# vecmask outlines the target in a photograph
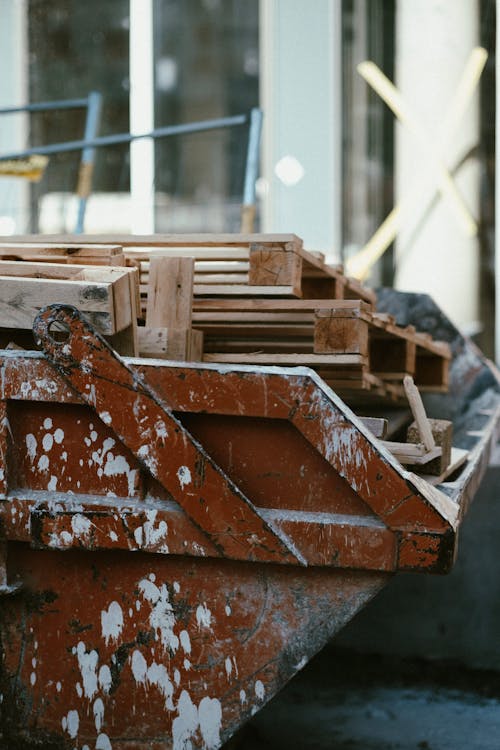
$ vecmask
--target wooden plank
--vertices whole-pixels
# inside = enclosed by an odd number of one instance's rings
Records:
[[[383,444],[400,463],[408,465],[417,466],[424,465],[429,463],[441,455],[441,448],[435,447],[431,450],[427,450],[423,444],[402,443],[389,441],[382,441]]]
[[[300,354],[259,353],[245,354],[216,352],[216,353],[204,354],[203,359],[204,362],[259,364],[270,364],[294,366],[304,365],[313,367],[322,366],[361,366],[366,364],[366,358],[359,355],[311,354],[304,355]]]
[[[166,355],[168,359],[188,361],[190,359],[193,286],[194,264],[193,258],[178,258],[158,257],[151,260],[148,288],[146,319],[146,327],[164,327],[168,330]]]
[[[0,242],[0,257],[7,255],[14,254],[20,258],[24,258],[34,256],[38,258],[45,256],[70,256],[72,259],[77,258],[102,256],[109,257],[124,254],[121,245],[113,244],[104,245],[98,244],[62,243],[50,243],[39,240],[44,238],[42,235],[38,235],[38,241],[30,243],[18,242],[15,238],[11,238],[11,242]]]
[[[277,299],[261,300],[251,300],[243,299],[202,299],[194,301],[194,310],[198,312],[218,311],[243,312],[253,312],[260,310],[271,312],[275,311],[290,312],[308,311],[313,313],[317,310],[328,310],[337,309],[348,310],[352,309],[369,311],[370,307],[367,303],[356,300],[326,300],[322,299],[310,300],[281,300]]]
[[[426,474],[420,474],[420,476],[431,484],[436,485],[443,482],[462,466],[466,463],[469,457],[470,453],[469,451],[452,447],[451,450],[450,462],[444,471],[439,476],[435,476]]]
[[[191,328],[194,261],[190,258],[155,258],[151,263],[148,291],[146,322],[147,326],[186,329]]]
[[[436,445],[432,432],[431,426],[428,419],[419,391],[415,385],[412,377],[406,376],[403,381],[403,383],[410,408],[412,412],[422,441],[427,451],[432,451]]]
[[[243,245],[248,246],[252,243],[269,243],[274,244],[294,242],[299,248],[302,244],[302,240],[294,234],[278,233],[261,234],[257,233],[200,233],[139,235],[116,233],[103,233],[101,234],[56,234],[44,235],[44,241],[49,242],[87,244],[115,244],[123,246],[160,247],[172,245],[181,247],[190,246],[224,246]],[[31,235],[17,235],[16,239],[22,242],[37,242],[41,239],[38,234]],[[0,242],[9,242],[13,238],[9,236],[0,236]]]
[[[252,298],[256,296],[267,297],[283,296],[290,297],[296,297],[300,293],[295,286],[246,286],[238,284],[232,285],[223,285],[197,284],[194,288],[194,295],[198,297],[220,295],[231,297],[233,296],[238,297],[244,295]]]

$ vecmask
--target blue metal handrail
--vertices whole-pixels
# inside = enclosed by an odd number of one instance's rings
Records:
[[[84,138],[76,150],[82,150],[77,187],[77,194],[79,199],[77,219],[75,233],[82,233],[87,200],[90,193],[95,157],[95,150],[90,143],[96,136],[99,127],[102,104],[102,94],[92,91],[87,97],[34,103],[16,106],[0,108],[0,115],[24,112],[34,112],[55,111],[82,108],[87,110],[85,125]],[[2,161],[27,157],[33,155],[44,155],[48,153],[41,149],[29,149],[9,155],[4,155],[0,157]]]
[[[78,194],[80,198],[76,233],[82,233],[87,199],[90,193],[91,177],[96,148],[132,142],[141,139],[173,136],[204,132],[222,128],[249,124],[249,133],[244,181],[243,206],[255,206],[256,195],[255,190],[259,161],[259,152],[263,115],[260,109],[254,108],[247,114],[183,124],[156,128],[149,132],[140,134],[124,133],[96,136],[100,113],[101,102],[100,95],[93,92],[88,99],[88,115],[84,138],[78,140],[56,143],[0,155],[0,161],[23,158],[33,155],[49,155],[68,152],[82,149]],[[30,108],[42,105],[27,105],[26,110],[34,111]],[[76,103],[81,100],[71,100]],[[93,96],[100,97],[94,100]]]

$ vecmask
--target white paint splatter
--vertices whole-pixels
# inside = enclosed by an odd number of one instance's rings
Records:
[[[78,537],[84,537],[89,535],[92,527],[91,521],[82,514],[76,513],[71,520],[71,525],[74,535]]]
[[[173,710],[174,707],[172,699],[173,695],[173,686],[165,666],[154,661],[148,667],[145,657],[137,648],[132,654],[131,659],[131,668],[135,681],[146,688],[151,685],[156,686],[165,699],[165,706],[167,710]]]
[[[228,680],[231,676],[233,667],[232,662],[230,657],[226,657],[225,662],[225,668]]]
[[[32,686],[34,686],[36,682],[36,673],[34,672],[32,672],[30,676],[30,682]]]
[[[196,732],[199,726],[198,711],[196,707],[192,702],[188,692],[183,689],[177,705],[177,715],[172,724],[172,735],[173,743],[172,750],[189,750],[192,746],[190,740]]]
[[[245,690],[241,688],[240,693],[240,700],[241,704],[245,704],[247,699]]]
[[[66,720],[67,729],[66,730],[71,738],[75,738],[77,736],[79,728],[79,713],[75,710],[70,710],[67,715],[67,722]]]
[[[181,588],[179,582],[175,581],[174,580],[173,586],[173,590],[174,588],[175,593],[179,593]]]
[[[143,528],[142,526],[138,526],[134,531],[134,537],[136,542],[139,547],[143,547]]]
[[[57,444],[61,444],[64,438],[64,432],[61,428],[57,428],[54,433],[54,440]]]
[[[168,528],[167,523],[163,520],[160,521],[157,527],[155,527],[155,521],[157,514],[157,510],[147,510],[146,515],[147,519],[142,526],[137,527],[134,531],[134,537],[136,542],[139,547],[148,546],[156,546],[165,539],[168,534]],[[168,546],[163,543],[161,548],[163,552],[168,552]]]
[[[187,466],[180,466],[177,472],[177,476],[180,484],[181,489],[188,485],[192,483],[192,478],[190,470]]]
[[[61,682],[58,681],[56,684],[56,688],[57,692],[61,692],[62,688]]]
[[[98,681],[100,687],[104,693],[108,694],[110,690],[112,683],[112,678],[110,670],[107,665],[102,665],[99,670]]]
[[[167,587],[164,583],[159,587],[151,581],[147,579],[142,579],[138,585],[139,589],[142,593],[143,597],[152,604],[152,608],[149,618],[150,625],[156,631],[156,639],[159,638],[164,648],[168,648],[174,652],[179,648],[179,637],[172,631],[176,622],[172,606],[169,600],[169,596]]]
[[[28,456],[32,464],[35,460],[37,449],[37,441],[34,434],[28,433],[25,438]]]
[[[190,654],[191,652],[191,646],[190,637],[188,631],[184,630],[182,630],[179,636],[181,645],[185,653]]]
[[[99,416],[102,421],[107,425],[111,424],[112,420],[112,418],[108,411],[104,411],[99,413]]]
[[[156,434],[159,439],[163,440],[168,437],[168,431],[165,424],[163,420],[158,420],[155,424],[154,426]]]
[[[49,417],[47,417],[44,421],[43,426],[46,430],[50,430],[52,427],[53,426],[53,422],[51,418]]]
[[[112,750],[112,746],[108,736],[103,733],[98,736],[96,741],[95,750]]]
[[[222,717],[222,711],[220,701],[215,698],[211,698],[207,696],[202,699],[198,709],[200,730],[207,750],[215,750],[220,747],[220,733]]]
[[[230,616],[232,613],[231,607],[228,605],[226,605],[225,608],[225,612],[227,616]]]
[[[101,698],[97,698],[93,705],[93,710],[96,732],[100,732],[103,723],[104,713],[104,706],[103,702]]]
[[[156,472],[157,468],[157,461],[155,457],[151,455],[150,448],[149,444],[142,444],[137,451],[137,455],[152,472]]]
[[[80,641],[76,648],[76,652],[78,659],[79,667],[82,679],[84,693],[85,697],[92,699],[98,690],[97,677],[98,653],[94,650],[87,652],[84,642]]]
[[[52,475],[51,476],[50,480],[46,488],[50,491],[56,491],[57,485],[58,480],[56,476]]]
[[[170,711],[174,710],[174,707],[172,699],[173,695],[173,686],[165,666],[154,662],[148,667],[147,674],[147,680],[150,685],[155,685],[163,696],[165,700],[165,708]]]
[[[109,604],[108,610],[101,611],[101,624],[102,634],[107,646],[110,640],[117,641],[123,630],[123,613],[121,607],[117,601],[114,601]]]
[[[185,670],[188,671],[191,669],[191,663],[187,658],[185,659],[184,660],[183,665]]]
[[[211,627],[211,611],[207,608],[206,603],[198,605],[196,612],[196,617],[199,629],[202,627],[210,629]]]
[[[137,470],[131,469],[126,459],[122,456],[115,456],[111,453],[107,453],[106,462],[104,466],[103,473],[107,476],[116,476],[124,474],[127,478],[128,484],[128,491],[130,496],[134,494]]]
[[[115,531],[111,530],[109,533],[110,540],[115,542],[118,540],[118,536]]]
[[[83,695],[83,690],[81,685],[78,681],[75,686],[75,689],[80,699]]]
[[[180,673],[178,669],[175,669],[174,672],[174,681],[177,686],[179,686],[181,678],[181,677]]]
[[[48,433],[46,433],[43,438],[42,443],[43,448],[45,452],[49,452],[52,449],[53,445],[53,438],[52,434]]]
[[[145,685],[147,676],[147,663],[142,653],[138,650],[134,650],[131,657],[131,667],[134,678],[136,683],[140,683]]]
[[[39,470],[39,471],[44,472],[48,470],[50,462],[48,456],[44,454],[40,458],[37,465]]]
[[[255,694],[256,696],[259,700],[263,700],[265,695],[265,689],[263,684],[261,680],[257,680],[255,684]]]

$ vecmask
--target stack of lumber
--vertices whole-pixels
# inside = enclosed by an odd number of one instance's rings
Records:
[[[130,344],[121,345],[121,353],[138,352],[142,356],[216,363],[238,363],[313,367],[346,401],[369,397],[393,400],[404,399],[403,378],[411,375],[420,389],[440,391],[447,389],[449,347],[410,327],[400,328],[392,317],[375,312],[376,294],[343,274],[341,267],[327,264],[321,253],[307,252],[296,235],[198,235],[23,237],[0,244],[0,264],[10,267],[9,275],[25,278],[47,279],[56,264],[65,264],[65,283],[43,294],[43,304],[52,301],[71,302],[92,316],[100,331],[111,336],[128,329]],[[78,283],[98,282],[106,286],[106,326],[100,320],[98,312],[81,301],[92,297],[90,290],[67,293],[63,287]],[[14,329],[13,301],[15,294],[1,295],[0,325]],[[19,326],[27,324],[37,305],[21,303],[27,310]],[[0,292],[6,274],[0,268]],[[39,267],[43,262],[47,270],[42,277]],[[140,327],[135,327],[136,309]],[[129,275],[125,283],[121,275]]]

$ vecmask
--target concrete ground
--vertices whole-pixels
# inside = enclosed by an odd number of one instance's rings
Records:
[[[495,672],[468,670],[458,666],[361,655],[330,647],[309,664],[298,676],[246,726],[229,750],[299,750],[500,750],[500,675]]]

